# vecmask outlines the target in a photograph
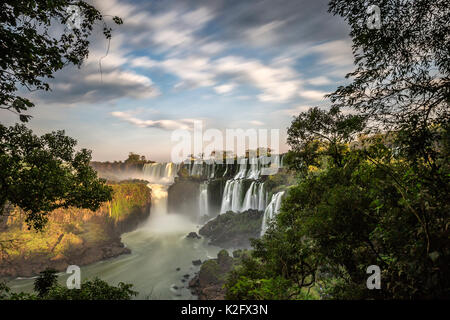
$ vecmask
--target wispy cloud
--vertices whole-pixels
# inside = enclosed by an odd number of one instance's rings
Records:
[[[182,119],[174,120],[170,119],[150,120],[151,119],[144,120],[137,118],[134,112],[128,112],[116,111],[111,113],[111,115],[122,120],[130,123],[138,127],[145,128],[157,128],[167,130],[172,130],[181,129],[188,130],[192,129],[195,119]]]

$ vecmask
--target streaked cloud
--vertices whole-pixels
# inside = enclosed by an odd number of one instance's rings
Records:
[[[174,120],[170,119],[150,120],[151,119],[144,120],[137,118],[134,112],[129,112],[115,111],[110,113],[111,115],[122,120],[130,123],[138,127],[145,128],[157,128],[167,130],[175,130],[179,129],[190,130],[193,126],[195,119],[182,119]]]

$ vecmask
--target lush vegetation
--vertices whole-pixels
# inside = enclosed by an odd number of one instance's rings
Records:
[[[31,294],[27,293],[18,293],[12,292],[10,288],[4,283],[0,283],[0,300],[129,300],[134,296],[138,293],[132,290],[132,285],[130,284],[119,283],[117,287],[110,285],[98,278],[81,283],[80,289],[69,289],[66,287],[59,284],[57,280],[56,270],[49,269],[42,272],[38,278],[35,279],[34,288],[35,293]]]
[[[145,182],[125,182],[109,185],[113,192],[112,200],[103,204],[97,211],[72,207],[56,209],[48,214],[48,222],[39,232],[28,230],[24,211],[17,207],[10,211],[8,217],[0,221],[0,242],[1,246],[0,265],[6,271],[8,265],[13,264],[31,265],[31,261],[39,262],[35,267],[44,266],[51,262],[66,261],[75,254],[89,248],[101,245],[114,240],[120,234],[121,224],[132,223],[143,220],[146,216],[152,195]]]
[[[290,188],[277,218],[263,238],[253,242],[254,251],[230,276],[226,285],[228,299],[306,299],[317,293],[321,298],[336,299],[417,299],[448,298],[450,294],[450,242],[449,238],[450,150],[449,82],[450,69],[448,54],[449,40],[448,31],[449,7],[442,1],[380,2],[384,26],[379,30],[370,30],[360,21],[365,21],[366,1],[332,0],[330,4],[330,11],[345,17],[350,24],[355,56],[356,70],[348,76],[353,78],[350,84],[338,88],[330,97],[333,103],[328,112],[315,107],[295,117],[288,131],[288,142],[291,148],[286,160],[299,177],[298,183]],[[381,270],[381,289],[368,290],[366,268],[371,265],[378,265]]]
[[[77,207],[94,210],[98,209],[103,202],[111,200],[112,191],[90,166],[91,152],[85,149],[75,150],[76,140],[66,136],[63,131],[54,132],[38,137],[23,125],[18,125],[7,127],[0,124],[0,214],[5,213],[5,205],[21,207],[24,211],[29,228],[33,227],[38,230],[43,228],[47,220],[47,213],[59,208]]]

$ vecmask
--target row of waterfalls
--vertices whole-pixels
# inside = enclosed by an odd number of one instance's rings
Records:
[[[207,217],[212,218],[218,214],[223,214],[229,211],[238,213],[250,210],[256,210],[264,213],[261,231],[261,236],[267,230],[270,220],[274,218],[280,208],[283,191],[270,195],[266,188],[265,177],[277,173],[282,166],[283,157],[279,155],[266,157],[240,158],[223,164],[213,160],[195,160],[180,164],[170,163],[153,163],[145,164],[143,168],[143,179],[149,181],[151,185],[159,185],[170,186],[178,176],[198,177],[203,181],[199,184],[198,197],[198,219]],[[225,185],[220,190],[214,189],[217,193],[222,192],[220,206],[216,209],[210,202],[210,183],[219,180]]]

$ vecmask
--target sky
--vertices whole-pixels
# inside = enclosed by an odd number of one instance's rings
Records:
[[[93,150],[93,160],[102,161],[124,160],[131,151],[156,161],[169,161],[174,144],[170,137],[175,129],[191,130],[193,120],[202,121],[204,128],[224,129],[280,129],[280,152],[287,152],[286,131],[293,116],[313,106],[327,107],[330,103],[323,96],[345,82],[344,76],[354,68],[348,27],[343,19],[327,13],[327,0],[250,0],[190,0],[176,1],[162,0],[146,1],[102,0],[93,3],[104,15],[121,17],[125,24],[113,27],[113,35],[107,52],[108,44],[102,35],[101,28],[95,29],[91,41],[89,57],[80,69],[70,66],[58,71],[50,82],[52,91],[27,94],[36,103],[29,126],[38,134],[64,129],[68,135],[78,140],[79,146]],[[14,115],[3,112],[1,121],[11,125],[18,120]]]

